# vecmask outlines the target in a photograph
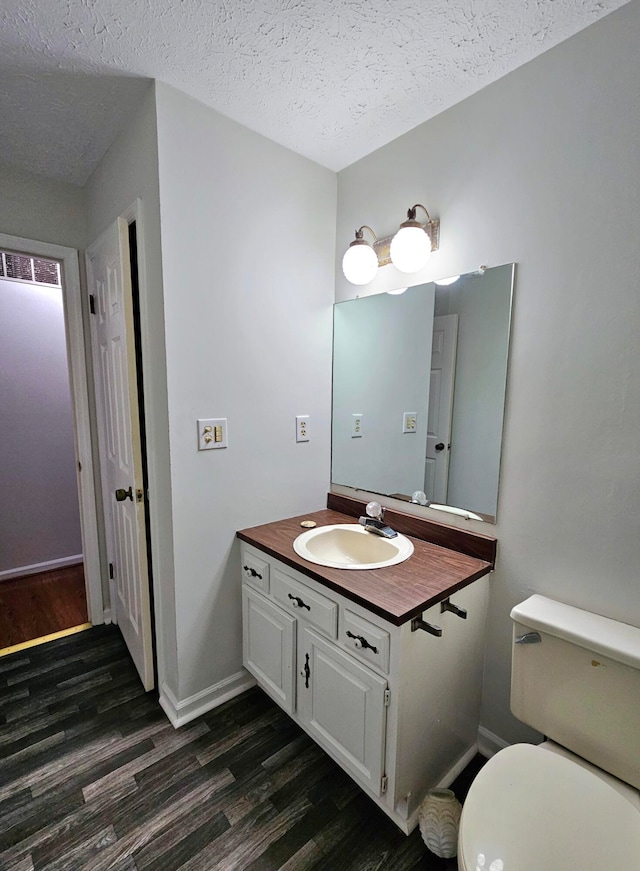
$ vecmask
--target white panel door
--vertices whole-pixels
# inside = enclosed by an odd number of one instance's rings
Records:
[[[386,725],[385,693],[387,680],[374,673],[306,626],[299,634],[298,675],[298,714],[311,736],[357,779],[367,785],[375,795],[381,795],[385,753]]]
[[[425,492],[429,500],[446,504],[447,497],[452,415],[458,328],[458,314],[434,317],[433,326],[432,357],[430,382],[426,459],[425,463]]]
[[[286,712],[293,713],[295,706],[295,639],[296,619],[268,600],[258,592],[244,585],[242,590],[243,604],[243,663],[249,672],[254,675],[261,685]]]
[[[115,617],[146,690],[154,687],[150,598],[146,544],[140,428],[139,421],[131,280],[129,260],[128,225],[124,219],[118,219],[88,250],[86,255],[89,290],[95,301],[95,313],[92,317],[92,351],[99,422],[99,447],[108,558],[114,569]]]

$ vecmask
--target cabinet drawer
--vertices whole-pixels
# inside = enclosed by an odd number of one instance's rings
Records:
[[[349,651],[358,658],[371,664],[387,674],[389,670],[390,637],[387,631],[352,612],[344,608],[341,613],[340,630],[340,640]]]
[[[243,546],[241,554],[241,561],[243,581],[266,592],[269,592],[269,572],[270,568],[269,563],[255,552],[249,546]]]
[[[271,592],[274,599],[331,638],[337,638],[337,618],[338,606],[332,600],[313,590],[274,566],[271,573]]]

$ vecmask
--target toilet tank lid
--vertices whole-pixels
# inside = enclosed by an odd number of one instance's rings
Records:
[[[535,594],[512,609],[511,614],[513,620],[531,629],[554,636],[634,668],[640,668],[640,628],[552,600],[539,594]]]

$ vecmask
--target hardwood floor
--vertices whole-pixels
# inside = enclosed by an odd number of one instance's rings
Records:
[[[88,619],[83,564],[0,582],[0,649],[54,633],[87,622]]]
[[[457,868],[455,860],[440,860],[428,852],[417,831],[406,838],[360,790],[296,725],[257,688],[174,731],[152,694],[145,694],[116,627],[100,627],[0,658],[0,870],[5,871],[222,871],[383,871],[441,871]],[[453,785],[461,799],[482,761],[479,757]]]

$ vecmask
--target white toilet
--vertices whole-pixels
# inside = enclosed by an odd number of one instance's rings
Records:
[[[544,734],[549,739],[539,746],[518,743],[499,752],[485,764],[473,783],[464,804],[459,833],[458,862],[460,871],[640,871],[640,629],[535,595],[511,611],[514,627],[511,691],[511,708],[516,717]]]

